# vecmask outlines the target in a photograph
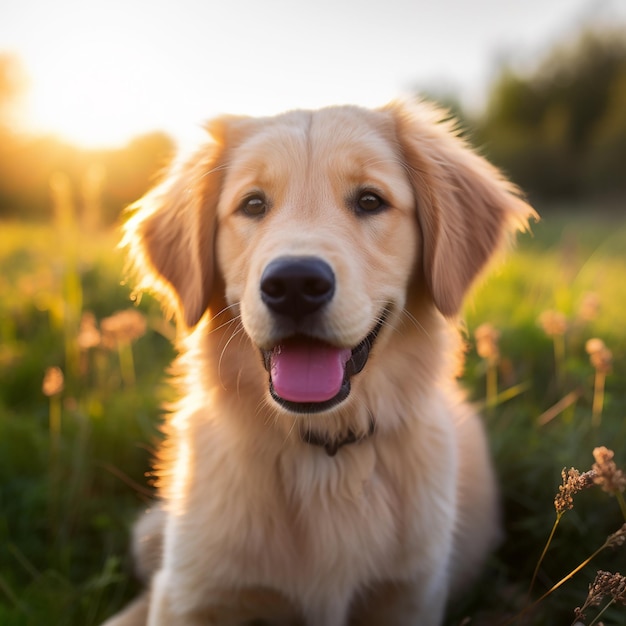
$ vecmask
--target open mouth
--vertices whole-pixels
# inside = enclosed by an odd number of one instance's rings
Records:
[[[388,314],[386,308],[371,332],[353,349],[337,347],[320,340],[302,335],[296,335],[285,340],[270,350],[262,350],[264,365],[269,374],[269,391],[274,400],[289,411],[297,413],[315,413],[328,410],[342,402],[349,396],[351,388],[350,378],[362,371],[366,364],[371,350]]]

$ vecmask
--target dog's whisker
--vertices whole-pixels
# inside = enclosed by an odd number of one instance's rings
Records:
[[[276,408],[269,405],[264,397],[259,400],[255,412],[255,418],[261,416],[263,412],[265,414],[265,418],[263,422],[265,426],[269,426],[273,423],[276,424],[278,417]]]
[[[388,328],[397,333],[399,330],[393,322],[386,313],[385,311],[379,313],[375,319],[376,324],[380,324],[381,327]],[[384,300],[380,300],[375,303],[379,304],[381,308],[388,306],[388,301]]]
[[[266,403],[264,399],[260,399],[258,402],[254,411],[254,419],[264,416],[263,424],[268,426],[272,418],[270,412],[266,411]]]
[[[239,302],[235,302],[222,308],[222,309],[210,317],[212,321],[227,311],[234,308],[237,308],[240,304]]]
[[[418,330],[424,333],[424,335],[430,338],[430,334],[428,332],[415,316],[405,308],[401,312],[404,318],[405,318]]]
[[[285,436],[282,443],[283,450],[286,446],[292,434],[296,428],[297,424],[299,420],[297,416],[294,416],[292,422],[291,426]]]
[[[232,310],[237,311],[239,306],[238,302],[227,306],[223,308],[218,312],[209,318],[209,324],[212,324],[216,322],[220,316],[224,315],[227,311]],[[221,325],[214,328],[211,328],[210,332],[217,330],[223,326]],[[236,318],[241,316],[238,314],[233,317]]]
[[[211,334],[222,329],[234,324],[240,323],[241,325],[241,318],[242,317],[239,316],[232,318],[223,323],[216,327],[211,329],[208,334]]]
[[[226,351],[233,340],[237,336],[244,332],[243,324],[239,321],[239,327],[231,333],[220,353],[217,365],[218,378],[222,387],[226,390],[227,388],[222,377],[222,363],[225,356]]]

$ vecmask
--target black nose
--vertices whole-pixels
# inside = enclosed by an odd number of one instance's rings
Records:
[[[332,299],[335,289],[335,278],[331,267],[322,259],[315,257],[281,257],[270,262],[265,269],[262,275],[260,285],[262,300],[271,310],[295,320],[317,311]]]

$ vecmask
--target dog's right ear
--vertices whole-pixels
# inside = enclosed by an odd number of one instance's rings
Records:
[[[453,317],[459,313],[465,295],[473,282],[493,255],[509,238],[510,233],[527,228],[529,219],[537,218],[535,211],[527,204],[516,187],[507,181],[498,170],[473,150],[457,134],[445,113],[424,102],[397,102],[385,107],[394,117],[398,142],[408,174],[416,194],[418,219],[421,229],[423,246],[422,271],[435,305],[444,316]]]
[[[128,250],[130,262],[138,275],[141,288],[147,288],[164,297],[168,305],[173,305],[178,318],[190,328],[198,323],[208,308],[213,281],[216,210],[222,184],[225,131],[217,120],[207,127],[214,139],[188,160],[173,167],[162,182],[131,207],[134,212],[125,225],[122,243]]]

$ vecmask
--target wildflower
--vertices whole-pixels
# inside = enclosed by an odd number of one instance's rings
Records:
[[[484,323],[475,330],[476,349],[480,357],[484,359],[487,365],[486,376],[486,404],[488,408],[492,408],[497,404],[498,388],[498,366],[500,355],[498,343],[501,334],[490,323]]]
[[[546,335],[552,339],[554,352],[555,374],[560,387],[564,385],[565,357],[565,334],[568,326],[566,317],[561,312],[550,310],[546,310],[540,316],[538,321]]]
[[[607,538],[606,545],[610,547],[618,547],[623,545],[626,541],[626,523],[624,523],[620,529],[614,533],[613,533]]]
[[[59,395],[64,390],[64,378],[62,370],[58,367],[50,367],[46,369],[42,385],[42,391],[45,396],[50,397]]]
[[[593,451],[595,462],[592,467],[595,474],[593,479],[595,484],[601,486],[602,490],[612,495],[625,492],[626,486],[626,475],[622,470],[618,468],[613,460],[614,452],[603,446],[601,447],[596,447]]]
[[[595,471],[593,470],[581,474],[577,469],[571,468],[566,472],[565,468],[561,471],[562,481],[562,485],[559,486],[558,492],[554,500],[554,505],[558,515],[562,515],[564,512],[573,508],[573,496],[584,489],[591,487],[594,483]]]
[[[120,344],[127,344],[137,339],[145,334],[147,325],[145,316],[135,309],[128,309],[116,313],[102,320],[101,324],[102,336],[102,342],[106,347],[113,348]]]
[[[476,328],[474,334],[476,341],[476,347],[478,355],[491,363],[497,362],[500,356],[498,343],[500,338],[500,332],[489,323],[485,323]]]
[[[612,352],[607,348],[602,340],[597,338],[587,340],[585,348],[590,357],[590,361],[595,370],[594,393],[592,422],[595,426],[599,425],[601,417],[604,401],[605,376],[611,371],[612,361]]]
[[[102,345],[118,352],[122,377],[127,385],[132,386],[135,382],[134,362],[131,343],[145,333],[147,325],[145,316],[135,309],[127,309],[102,320],[101,324],[102,338]]]
[[[594,582],[590,585],[589,596],[593,598],[597,602],[594,606],[598,606],[603,597],[610,596],[614,601],[626,605],[626,577],[618,573],[612,573],[604,571],[598,571]]]
[[[626,577],[618,573],[613,573],[599,570],[593,582],[589,585],[589,589],[587,597],[583,606],[575,608],[575,617],[579,620],[584,620],[585,616],[584,612],[587,608],[600,606],[604,598],[610,597],[612,602],[626,605]]]
[[[601,339],[597,338],[592,338],[587,341],[585,345],[586,352],[589,354],[593,354],[599,352],[605,348],[605,344]]]
[[[581,320],[589,322],[594,320],[598,317],[600,309],[600,297],[594,292],[589,292],[584,295],[579,305],[578,315]]]
[[[547,310],[542,313],[539,318],[539,324],[547,335],[551,337],[560,336],[564,335],[567,329],[567,319],[562,313],[551,310]]]
[[[598,373],[605,374],[610,373],[612,364],[612,353],[610,349],[608,349],[602,340],[597,338],[594,338],[587,341],[585,347],[587,352],[590,356],[590,361],[592,365]]]
[[[87,311],[82,314],[79,332],[77,340],[79,348],[82,350],[87,350],[95,347],[99,345],[101,340],[101,336],[96,324],[96,319],[93,313]]]

